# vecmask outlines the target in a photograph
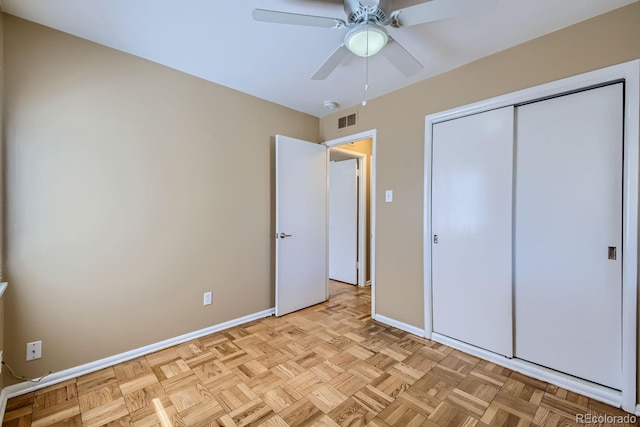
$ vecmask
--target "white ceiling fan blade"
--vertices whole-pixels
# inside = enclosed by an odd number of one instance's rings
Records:
[[[344,59],[350,52],[343,44],[337,48],[312,76],[311,79],[316,80],[323,80],[327,78]]]
[[[407,77],[409,77],[419,72],[425,67],[416,59],[396,41],[389,37],[389,40],[386,46],[382,49],[381,53],[400,71]]]
[[[336,18],[332,18],[317,16],[299,14],[269,10],[255,9],[253,12],[253,18],[258,21],[286,24],[321,27],[326,28],[343,28],[346,24],[343,20]]]
[[[423,3],[397,10],[391,13],[391,26],[398,28],[410,26],[444,19],[473,12],[479,10],[493,6],[498,0],[430,0]]]

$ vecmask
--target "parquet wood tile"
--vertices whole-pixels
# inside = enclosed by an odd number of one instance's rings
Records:
[[[336,424],[340,426],[365,426],[370,420],[374,418],[375,414],[368,411],[367,408],[358,403],[354,398],[348,398],[332,410],[328,415],[331,420]]]
[[[195,374],[192,373],[176,376],[166,380],[161,383],[164,389],[173,405],[179,413],[201,402],[213,399],[213,395],[209,389],[203,384]]]
[[[413,390],[418,390],[440,401],[445,400],[450,393],[454,390],[454,386],[442,381],[437,377],[427,373],[410,388]]]
[[[368,382],[372,381],[381,376],[385,372],[363,361],[357,361],[350,367],[349,372],[364,378]]]
[[[471,427],[478,424],[478,420],[459,410],[456,406],[452,405],[447,402],[443,402],[429,415],[428,419],[432,424],[430,425],[445,426],[450,426]]]
[[[359,360],[356,356],[347,351],[343,351],[335,356],[329,359],[328,360],[332,363],[338,366],[344,370],[348,370],[351,366]]]
[[[492,383],[484,381],[483,379],[473,375],[469,375],[462,381],[456,389],[471,395],[487,404],[487,405],[495,398],[496,394],[500,391],[500,387]]]
[[[346,396],[327,384],[324,384],[312,391],[308,396],[313,404],[325,413],[327,413],[346,400]]]
[[[399,362],[405,360],[409,355],[410,357],[411,353],[398,347],[395,347],[395,349],[393,345],[388,347],[381,350],[380,352],[390,357]]]
[[[124,396],[124,401],[127,406],[129,413],[133,414],[139,410],[153,405],[154,400],[169,401],[166,393],[160,384],[159,384],[146,387]]]
[[[367,409],[370,413],[377,414],[393,401],[393,399],[372,385],[368,385],[352,396],[359,404]]]
[[[623,411],[566,390],[526,376],[443,345],[373,321],[370,317],[370,290],[332,282],[330,301],[279,318],[269,317],[203,337],[9,400],[2,427],[97,426],[175,427],[223,426],[227,427],[250,426],[279,427],[310,426],[326,427],[347,426],[387,427],[392,426],[546,426],[553,427],[578,425],[575,417],[582,414],[601,415],[626,415]]]
[[[92,427],[95,426],[100,426],[114,422],[125,422],[125,420],[130,419],[128,409],[123,398],[121,397],[117,399],[112,400],[87,410],[82,411],[81,416],[83,425]]]
[[[516,397],[509,393],[502,391],[497,394],[492,403],[495,406],[528,421],[532,421],[538,408],[538,406],[534,404]]]
[[[272,368],[272,372],[282,379],[282,380],[287,381],[298,376],[302,374],[307,370],[302,367],[292,360],[288,360]]]
[[[278,413],[292,405],[302,398],[304,396],[287,385],[280,385],[265,393],[262,397],[265,402],[277,413]]]
[[[33,407],[35,395],[33,392],[8,400],[4,420],[3,427],[5,424],[10,427],[18,427],[31,426]]]
[[[278,415],[274,415],[274,416],[268,419],[268,420],[261,424],[261,427],[289,427],[289,425]]]
[[[166,425],[181,426],[183,425],[182,420],[179,416],[176,410],[168,399],[152,398],[148,405],[140,406],[135,410],[129,409],[133,426],[153,426],[166,427]]]
[[[261,395],[267,392],[275,387],[279,385],[283,382],[279,377],[272,372],[267,370],[266,372],[259,374],[247,381],[246,383],[256,394]]]
[[[349,397],[354,394],[361,389],[365,387],[369,383],[366,379],[361,376],[349,371],[346,371],[329,381],[328,384],[329,384],[345,396]]]
[[[258,397],[236,409],[229,414],[231,418],[238,427],[259,425],[273,416],[274,414],[273,410]]]
[[[391,426],[383,420],[378,417],[375,417],[374,419],[370,421],[367,425],[367,427],[393,427]]]
[[[423,422],[427,420],[427,416],[428,415],[414,409],[411,405],[407,405],[404,401],[398,399],[395,400],[382,411],[378,415],[378,417],[385,421],[388,425],[395,426],[403,425],[404,426],[420,426]]]
[[[519,426],[538,425],[521,418],[517,415],[493,405],[491,405],[480,420],[482,423],[492,427],[495,426]],[[563,423],[569,421],[563,418]]]
[[[311,425],[323,417],[324,413],[311,402],[307,397],[303,397],[285,409],[278,413],[289,426],[296,426]]]
[[[398,399],[407,405],[414,408],[417,411],[426,414],[432,414],[442,401],[430,395],[424,391],[414,387],[410,387],[406,392],[401,395]]]
[[[122,394],[116,382],[101,388],[79,395],[79,403],[81,412],[86,412],[114,401],[122,398]]]
[[[404,382],[408,384],[413,384],[424,375],[427,371],[421,371],[413,368],[403,363],[396,363],[387,373],[398,378]]]
[[[79,415],[80,411],[77,389],[77,385],[75,380],[68,380],[68,381],[44,388],[35,392],[32,417],[32,426],[38,427],[51,425]]]
[[[369,358],[365,360],[368,365],[374,367],[383,372],[387,371],[397,363],[397,360],[393,358],[382,353],[378,352]]]
[[[289,386],[304,395],[308,395],[308,394],[322,385],[323,381],[313,372],[309,370],[307,370],[302,373],[291,379],[286,382]]]
[[[431,376],[437,378],[441,381],[454,387],[458,386],[466,376],[447,367],[440,365],[435,365],[427,374]]]
[[[345,371],[340,366],[336,365],[328,360],[326,360],[321,363],[311,368],[311,372],[312,371],[325,382],[328,382]]]
[[[394,399],[397,397],[409,388],[409,384],[406,383],[399,378],[388,373],[385,373],[371,383],[371,384],[382,392]]]

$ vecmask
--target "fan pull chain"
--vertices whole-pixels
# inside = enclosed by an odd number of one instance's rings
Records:
[[[365,78],[363,96],[362,106],[366,106],[367,102],[368,79],[368,57],[364,57],[365,74]]]
[[[367,93],[369,80],[368,71],[368,62],[369,54],[368,56],[368,51],[367,49],[367,53],[364,58],[364,75],[365,79],[364,86],[363,97],[362,106],[366,106],[367,102]],[[367,30],[367,48],[368,50],[369,42],[369,33]]]

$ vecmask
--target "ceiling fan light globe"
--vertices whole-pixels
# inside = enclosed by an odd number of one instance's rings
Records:
[[[345,38],[345,45],[354,54],[361,57],[368,57],[376,54],[388,43],[388,35],[385,29],[378,25],[367,23],[358,26],[349,32]]]

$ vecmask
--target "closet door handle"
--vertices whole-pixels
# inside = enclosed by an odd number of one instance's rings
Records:
[[[434,234],[433,238],[433,242],[434,244],[438,244],[438,235],[436,234]]]
[[[612,246],[608,247],[608,259],[611,260],[616,260],[617,258],[617,248]]]

